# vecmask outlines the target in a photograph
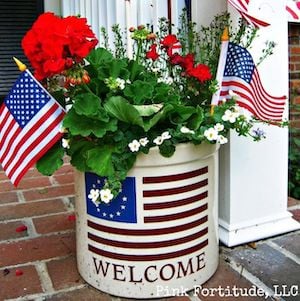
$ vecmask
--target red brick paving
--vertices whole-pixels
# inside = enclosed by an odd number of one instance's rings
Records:
[[[75,221],[70,218],[74,213],[73,208],[74,189],[73,182],[73,168],[66,162],[63,167],[51,177],[43,177],[34,169],[30,170],[20,184],[18,189],[13,187],[2,172],[0,172],[0,301],[17,298],[22,301],[32,300],[71,301],[113,301],[112,297],[96,290],[85,283],[79,275],[76,267],[75,248]],[[241,288],[250,288],[253,284],[230,267],[230,261],[221,255],[218,271],[203,287],[204,289],[237,285]],[[300,214],[299,201],[290,198],[289,205],[293,208],[292,212],[296,219],[300,220]],[[158,301],[188,301],[192,299],[187,296],[179,296],[170,298],[159,299]],[[14,230],[21,225],[26,225],[28,229],[20,233]],[[218,297],[207,297],[200,295],[201,300],[222,300]],[[258,297],[243,297],[242,300],[265,300]],[[15,274],[16,269],[22,270],[23,275],[19,276]],[[293,236],[293,242],[297,237],[297,232]],[[193,301],[198,299],[195,294]],[[121,301],[131,300],[122,298]],[[291,252],[295,248],[289,248]]]

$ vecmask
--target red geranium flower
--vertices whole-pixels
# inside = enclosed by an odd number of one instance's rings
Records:
[[[159,56],[156,49],[157,49],[157,44],[153,44],[150,46],[150,50],[147,52],[146,53],[146,58],[151,59],[154,61],[158,59],[159,57]]]
[[[195,67],[191,68],[187,70],[187,74],[195,78],[201,82],[203,82],[211,79],[212,77],[210,70],[210,69],[207,65],[203,64],[199,64]]]
[[[166,47],[167,53],[170,57],[171,56],[174,54],[174,50],[180,49],[181,47],[180,43],[176,36],[177,35],[169,34],[171,35],[167,35],[161,42],[161,44],[165,49]]]

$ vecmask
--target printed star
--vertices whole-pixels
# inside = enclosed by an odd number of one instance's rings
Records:
[[[114,215],[112,214],[110,214],[109,217],[113,219]]]
[[[120,216],[121,214],[120,210],[119,212],[118,210],[116,213],[117,216]]]
[[[123,202],[126,202],[127,201],[127,197],[125,195],[122,199]]]
[[[106,217],[108,215],[104,212],[102,213],[103,217]]]
[[[125,205],[121,205],[121,209],[124,210],[125,210],[126,206]]]

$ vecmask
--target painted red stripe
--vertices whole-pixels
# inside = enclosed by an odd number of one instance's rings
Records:
[[[197,170],[179,174],[173,175],[160,176],[150,177],[144,177],[143,180],[143,184],[147,184],[162,183],[176,181],[183,180],[191,178],[202,175],[208,173],[208,167],[205,167]]]
[[[208,233],[208,229],[206,226],[206,228],[191,235],[190,235],[176,239],[166,241],[150,242],[141,242],[143,243],[135,242],[126,242],[112,240],[103,238],[95,235],[91,233],[88,233],[88,238],[95,242],[110,246],[123,248],[134,249],[146,249],[159,248],[173,246],[193,241],[194,240],[198,239]]]
[[[119,260],[132,261],[153,261],[164,260],[168,259],[175,258],[191,254],[202,249],[208,245],[208,240],[206,240],[192,247],[174,252],[167,253],[163,254],[141,255],[135,255],[119,254],[111,252],[96,248],[96,247],[89,245],[88,246],[89,251],[90,251],[101,256]]]
[[[154,203],[144,204],[144,210],[150,210],[161,209],[172,208],[190,204],[204,199],[208,197],[208,191],[206,191],[200,194],[180,200],[165,202],[158,203]]]
[[[95,223],[89,220],[87,222],[88,226],[96,230],[97,230],[108,233],[120,235],[139,236],[146,236],[161,235],[180,232],[181,231],[192,229],[205,223],[208,221],[208,218],[209,217],[205,216],[202,218],[186,224],[170,227],[154,229],[127,229],[115,228]]]
[[[167,221],[180,219],[192,216],[200,213],[206,210],[207,210],[208,206],[209,205],[205,204],[197,208],[192,209],[187,211],[166,215],[154,216],[148,216],[144,217],[144,221],[145,223],[149,223],[166,222]]]
[[[200,181],[200,182],[184,186],[173,188],[164,189],[148,190],[143,191],[143,197],[158,197],[171,195],[188,192],[204,187],[208,185],[208,179],[204,179],[206,180]]]
[[[290,13],[293,18],[293,19],[298,20],[299,18],[298,14],[294,11],[288,6],[286,6],[286,9],[288,13]]]

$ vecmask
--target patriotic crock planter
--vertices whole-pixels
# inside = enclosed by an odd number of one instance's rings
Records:
[[[109,205],[103,204],[97,206],[87,197],[91,188],[102,188],[104,179],[92,173],[75,173],[76,197],[77,261],[79,273],[88,283],[102,291],[117,296],[136,298],[152,298],[177,295],[191,290],[196,286],[203,283],[213,275],[218,265],[217,185],[218,171],[218,146],[206,144],[197,146],[190,144],[177,145],[175,154],[170,158],[161,157],[157,149],[151,149],[149,154],[140,156],[124,182],[122,191],[116,200]]]

